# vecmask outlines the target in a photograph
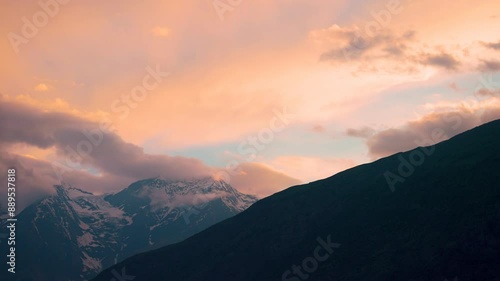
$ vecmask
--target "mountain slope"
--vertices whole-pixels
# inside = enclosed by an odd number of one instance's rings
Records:
[[[107,281],[119,274],[135,276],[135,280],[205,280],[292,280],[375,280],[379,281],[414,280],[472,280],[499,280],[500,276],[500,135],[500,121],[494,121],[457,136],[434,147],[421,148],[398,154],[347,170],[329,178],[304,185],[296,186],[259,201],[245,211],[179,243],[132,257],[102,272],[94,281]],[[388,172],[400,177],[392,190],[386,179]],[[404,161],[413,161],[409,166]]]
[[[65,280],[83,280],[91,278],[104,268],[108,267],[134,254],[178,242],[212,225],[238,213],[256,201],[255,197],[240,193],[223,181],[215,181],[210,178],[195,179],[187,181],[171,181],[159,178],[138,181],[116,194],[106,195],[97,195],[66,185],[56,186],[56,195],[47,198],[28,207],[18,216],[17,233],[17,259],[18,269],[15,276],[7,275],[8,280]],[[6,273],[2,271],[0,275],[2,279]]]

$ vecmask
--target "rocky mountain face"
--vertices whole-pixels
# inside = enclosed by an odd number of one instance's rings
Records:
[[[206,178],[181,181],[173,181],[160,178],[153,178],[134,183],[120,192],[113,194],[96,195],[67,184],[55,186],[56,195],[44,199],[28,207],[19,214],[17,225],[17,259],[18,269],[16,275],[8,275],[6,280],[48,280],[52,281],[63,280],[87,280],[96,275],[99,271],[135,254],[178,242],[244,210],[257,201],[256,197],[240,193],[225,182]],[[2,253],[7,251],[6,244],[2,243]],[[4,281],[4,271],[0,275]]]

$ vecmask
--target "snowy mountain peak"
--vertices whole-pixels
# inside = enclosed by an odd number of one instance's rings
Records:
[[[23,225],[22,240],[27,242],[26,251],[20,255],[30,260],[26,263],[37,267],[37,272],[56,263],[61,270],[52,271],[58,278],[47,276],[43,279],[29,277],[22,280],[88,280],[101,270],[137,253],[178,242],[205,229],[214,224],[239,213],[258,200],[255,197],[243,194],[231,187],[228,183],[207,177],[187,180],[174,180],[157,177],[139,181],[114,194],[95,195],[66,183],[54,186],[57,193],[29,206],[20,215],[20,221]],[[63,257],[55,262],[52,260],[54,248],[59,250],[58,256]]]
[[[211,193],[217,190],[224,191],[228,191],[232,189],[226,187],[221,183],[216,181],[209,177],[185,180],[170,180],[157,177],[154,178],[142,180],[132,184],[126,190],[129,192],[137,194],[150,193],[148,192],[157,193],[159,191],[165,194],[170,198],[174,197],[178,195]]]
[[[93,196],[94,194],[90,192],[77,188],[73,187],[69,184],[63,182],[59,185],[54,185],[54,187],[58,196],[63,197],[67,197],[70,199],[75,199],[80,197]]]
[[[173,180],[157,177],[139,181],[132,184],[124,190],[110,197],[119,198],[119,204],[125,206],[130,205],[131,201],[135,205],[137,204],[136,200],[143,200],[142,204],[149,205],[153,211],[163,208],[167,208],[171,209],[180,207],[201,205],[214,200],[220,199],[228,207],[236,211],[242,211],[248,207],[258,199],[253,196],[240,193],[230,185],[222,180],[216,180],[211,177],[207,177],[182,180]]]

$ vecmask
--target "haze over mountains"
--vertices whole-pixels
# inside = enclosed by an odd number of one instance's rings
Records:
[[[174,280],[178,281],[215,280],[290,280],[361,280],[365,281],[428,280],[499,280],[500,276],[500,161],[500,119],[471,130],[431,147],[421,147],[347,170],[331,177],[308,184],[295,186],[259,201],[243,212],[211,227],[179,243],[134,256],[100,273],[95,281],[107,281],[119,275],[136,280]],[[398,179],[391,188],[390,173]]]
[[[13,275],[1,270],[2,280],[29,280],[46,281],[88,280],[102,270],[134,254],[180,241],[216,223],[232,216],[247,208],[257,200],[254,196],[242,194],[223,181],[204,178],[180,181],[171,181],[160,178],[154,178],[136,182],[116,194],[95,195],[67,184],[55,186],[57,194],[30,205],[18,216],[17,235],[17,273]],[[7,251],[6,243],[2,243],[2,251]],[[2,229],[6,226],[2,222]]]

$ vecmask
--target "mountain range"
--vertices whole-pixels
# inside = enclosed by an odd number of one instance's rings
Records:
[[[133,256],[103,271],[93,281],[130,280],[210,281],[214,280],[255,281],[281,280],[288,281],[313,280],[400,281],[422,281],[465,280],[494,281],[500,278],[500,119],[473,129],[433,146],[420,147],[344,171],[325,179],[302,185],[294,186],[259,201],[246,210],[178,243]]]
[[[18,221],[16,227],[17,239],[17,271],[15,275],[3,270],[0,274],[1,280],[25,280],[50,281],[87,280],[103,269],[137,253],[178,242],[214,224],[232,216],[247,208],[256,201],[256,197],[240,193],[224,181],[215,180],[209,177],[189,180],[167,180],[159,177],[136,182],[119,192],[112,194],[97,195],[67,184],[55,185],[56,194],[33,204],[22,211],[17,217]],[[6,243],[2,243],[2,247],[6,247]]]

